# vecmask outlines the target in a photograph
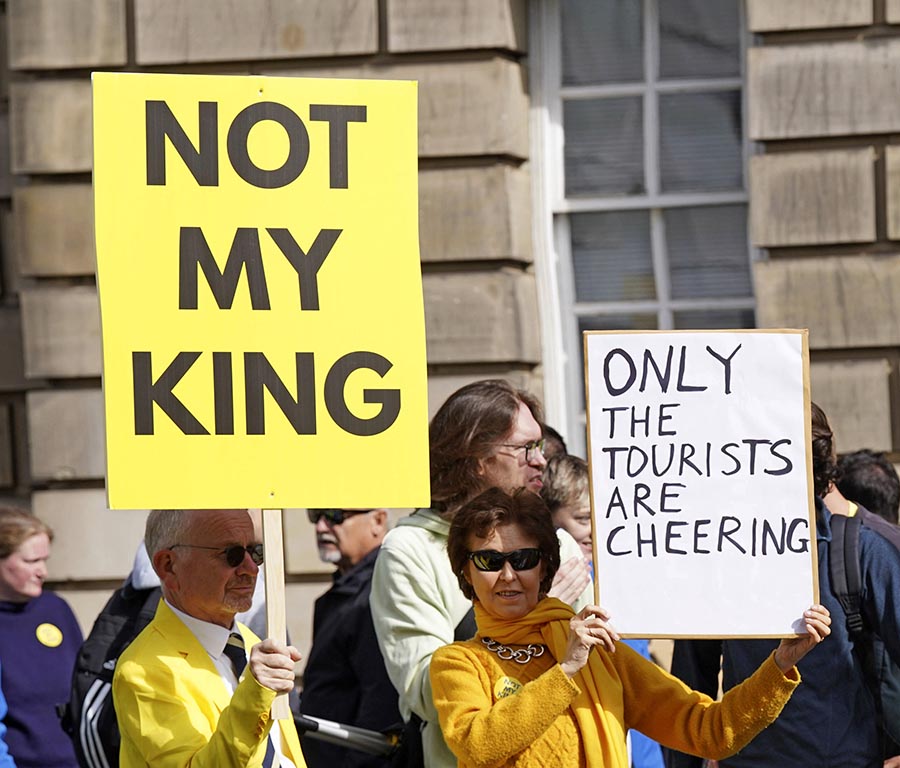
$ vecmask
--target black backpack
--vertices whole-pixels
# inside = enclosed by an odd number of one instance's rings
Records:
[[[73,742],[79,764],[83,768],[111,768],[119,764],[120,735],[112,699],[111,685],[116,662],[119,656],[155,615],[161,593],[160,588],[136,589],[127,583],[112,595],[97,618],[76,659],[69,702],[58,707],[62,726]]]
[[[862,660],[867,686],[875,699],[884,759],[900,754],[900,669],[891,659],[877,633],[866,626],[862,611],[859,548],[859,530],[862,523],[859,516],[847,517],[840,515],[831,515],[830,570],[832,588],[846,615],[849,634],[855,650]],[[893,537],[885,536],[894,543]]]

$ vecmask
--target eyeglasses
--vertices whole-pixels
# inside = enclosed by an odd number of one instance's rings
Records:
[[[335,509],[310,509],[307,511],[309,521],[315,525],[324,517],[326,521],[329,525],[340,525],[349,517],[354,515],[363,514],[374,511],[373,509],[357,510]]]
[[[533,569],[539,564],[542,558],[542,551],[537,548],[524,548],[504,553],[494,550],[482,550],[469,552],[467,556],[473,563],[478,570],[486,572],[497,572],[503,569],[505,563],[509,562],[514,571],[521,571]]]
[[[264,549],[263,544],[254,544],[245,546],[235,545],[223,548],[189,544],[174,544],[167,548],[172,549],[182,547],[204,549],[217,551],[220,555],[224,555],[226,562],[228,566],[234,568],[240,565],[244,559],[245,553],[249,554],[253,562],[257,565],[261,565],[264,561]]]
[[[506,444],[498,444],[502,447],[505,447],[516,451],[520,450],[524,450],[526,463],[530,463],[535,458],[535,454],[539,452],[542,457],[544,454],[544,449],[545,441],[543,438],[538,440],[532,441],[522,445]]]

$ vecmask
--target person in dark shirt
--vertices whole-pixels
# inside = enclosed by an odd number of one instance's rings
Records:
[[[849,635],[846,614],[832,591],[830,567],[831,511],[823,500],[838,476],[833,434],[823,411],[813,403],[811,429],[820,601],[832,614],[832,633],[828,643],[810,653],[798,666],[803,682],[779,718],[736,755],[720,762],[720,768],[809,768],[882,768],[883,758],[875,701],[867,685],[864,664]],[[887,653],[896,664],[900,659],[900,554],[895,546],[864,522],[858,539],[862,582],[862,611],[866,622],[884,642]],[[676,640],[671,672],[695,689],[715,695],[721,666],[723,690],[728,690],[774,648],[775,640]],[[701,759],[665,749],[667,768],[701,768]]]
[[[900,509],[900,479],[895,468],[882,453],[865,449],[842,455],[838,460],[839,475],[836,482],[837,487],[843,496],[854,501],[893,524],[897,526]]]
[[[55,706],[68,700],[75,661],[82,641],[81,630],[69,605],[57,595],[43,589],[53,532],[46,524],[26,511],[10,507],[0,507],[0,661],[3,673],[2,685],[8,708],[5,720],[7,746],[18,768],[77,768],[78,764],[72,743],[62,727]]]
[[[372,574],[381,543],[387,530],[387,512],[383,509],[309,509],[309,520],[314,524],[320,559],[337,566],[332,587],[316,601],[314,610],[313,643],[304,672],[304,686],[300,704],[302,714],[376,731],[401,728],[402,720],[398,706],[398,695],[387,674],[375,633],[369,605]],[[309,768],[369,767],[376,768],[390,764],[389,759],[318,740],[312,736],[304,736],[303,751]]]

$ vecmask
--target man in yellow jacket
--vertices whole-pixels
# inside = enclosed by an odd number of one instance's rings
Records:
[[[113,681],[113,697],[121,734],[120,767],[184,768],[259,767],[306,768],[292,718],[271,723],[270,709],[276,694],[291,691],[294,681],[294,663],[301,658],[296,648],[269,640],[261,641],[246,627],[234,621],[236,613],[249,609],[263,552],[247,510],[151,511],[146,524],[145,541],[153,566],[161,581],[163,597],[153,620],[119,658]]]

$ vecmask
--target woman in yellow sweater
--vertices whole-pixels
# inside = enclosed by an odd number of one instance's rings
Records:
[[[632,727],[666,746],[714,759],[733,754],[776,718],[800,680],[794,665],[830,632],[830,616],[823,606],[813,606],[803,614],[807,634],[784,640],[774,653],[753,675],[716,702],[696,692],[621,643],[604,610],[592,605],[575,615],[564,602],[544,596],[559,565],[558,544],[549,513],[540,497],[523,489],[511,495],[492,488],[469,502],[452,520],[447,552],[463,592],[474,601],[478,633],[474,639],[443,647],[434,653],[430,669],[432,692],[445,740],[458,759],[460,768],[512,766],[628,768],[625,734]]]

